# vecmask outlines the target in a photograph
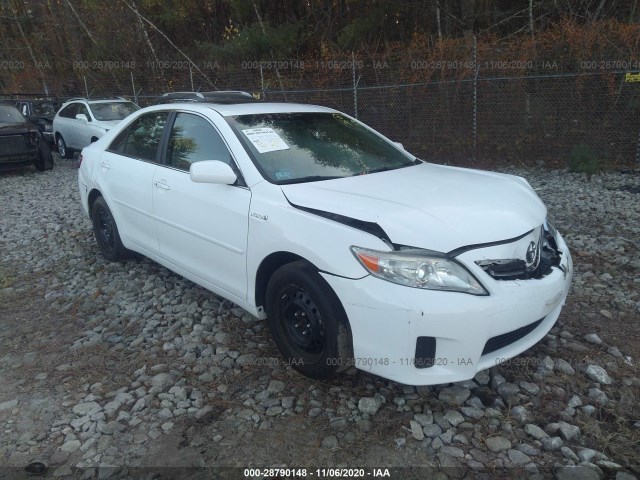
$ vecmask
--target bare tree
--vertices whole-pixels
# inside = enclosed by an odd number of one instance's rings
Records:
[[[122,0],[136,15],[140,20],[145,22],[161,35],[172,47],[190,63],[191,67],[200,73],[208,82],[212,87],[217,88],[209,79],[207,75],[198,67],[196,63],[191,60],[175,43],[171,41],[167,35],[162,32],[159,28],[144,16],[138,12],[137,8],[135,8],[135,3],[131,0],[131,4],[126,0]],[[146,31],[144,28],[144,34],[149,45],[155,56],[155,51]]]
[[[74,16],[82,28],[90,39],[94,44],[97,44],[97,41],[88,29],[77,13],[75,9],[71,3],[70,0],[65,0],[65,3],[68,5]]]

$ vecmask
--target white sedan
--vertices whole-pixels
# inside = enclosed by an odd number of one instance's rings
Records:
[[[109,261],[123,260],[128,251],[136,251],[238,305],[257,317],[266,318],[278,347],[289,364],[311,378],[328,378],[350,365],[405,384],[422,385],[461,381],[522,352],[538,342],[554,325],[565,301],[572,277],[572,262],[566,243],[548,220],[545,206],[523,177],[436,165],[419,160],[398,145],[353,118],[332,109],[301,104],[236,102],[232,93],[216,103],[215,97],[140,109],[82,152],[79,179],[82,207],[92,220],[98,247]]]

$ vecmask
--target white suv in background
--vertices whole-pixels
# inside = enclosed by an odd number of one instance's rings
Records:
[[[53,120],[53,128],[56,145],[62,158],[71,158],[75,152],[80,150],[104,135],[108,130],[116,125],[123,119],[140,108],[137,104],[121,98],[111,99],[89,100],[82,98],[69,99],[60,109]]]

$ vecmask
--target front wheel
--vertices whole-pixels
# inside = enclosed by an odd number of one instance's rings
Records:
[[[348,321],[341,303],[329,285],[309,263],[302,261],[298,261],[283,266],[274,273],[268,284],[266,294],[266,307],[267,319],[275,342],[289,364],[306,376],[316,379],[329,379],[345,367],[350,356],[350,336],[348,330]]]
[[[118,229],[114,218],[106,202],[103,197],[98,197],[95,201],[92,207],[92,216],[91,214],[96,241],[101,252],[106,259],[113,262],[126,258],[128,250],[124,246],[121,241]]]
[[[40,141],[38,156],[35,162],[35,165],[38,171],[42,171],[49,170],[53,169],[54,163],[53,156],[50,147],[44,141]]]

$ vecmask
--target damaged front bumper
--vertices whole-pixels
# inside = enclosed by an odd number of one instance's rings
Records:
[[[417,385],[439,384],[470,379],[479,371],[496,365],[523,352],[542,339],[555,323],[563,306],[571,283],[573,268],[571,256],[562,237],[557,235],[558,264],[539,278],[507,280],[493,278],[476,263],[479,257],[494,258],[498,253],[495,249],[515,248],[510,245],[488,247],[487,251],[473,250],[462,253],[458,257],[487,288],[490,294],[485,296],[411,288],[390,283],[370,276],[357,280],[322,274],[341,300],[349,319],[352,333],[354,354],[353,365],[361,369],[404,384]]]

